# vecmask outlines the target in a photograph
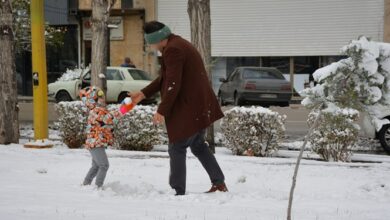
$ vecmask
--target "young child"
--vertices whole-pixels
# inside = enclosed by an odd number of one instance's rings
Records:
[[[88,172],[84,180],[83,185],[90,185],[95,177],[96,177],[95,183],[98,188],[102,188],[109,165],[108,159],[105,150],[108,146],[112,146],[113,142],[113,136],[112,132],[113,122],[119,116],[119,112],[110,113],[106,108],[105,97],[104,92],[100,88],[92,86],[93,87],[88,87],[80,91],[80,97],[82,101],[87,107],[89,111],[88,114],[86,134],[87,138],[84,147],[89,150],[92,157],[92,166]]]

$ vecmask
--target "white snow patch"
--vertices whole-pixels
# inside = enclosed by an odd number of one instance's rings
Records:
[[[93,187],[80,185],[91,163],[90,154],[85,150],[71,150],[61,147],[43,150],[27,149],[15,144],[7,146],[0,146],[0,172],[2,176],[0,183],[0,218],[16,220],[66,219],[79,220],[113,219],[117,220],[140,219],[145,220],[168,219],[206,220],[251,219],[285,219],[286,207],[297,151],[279,151],[280,154],[289,158],[271,158],[239,157],[226,154],[226,149],[217,148],[216,156],[225,175],[229,193],[203,194],[210,186],[209,178],[198,160],[189,152],[187,159],[187,196],[174,197],[167,180],[169,173],[169,160],[166,152],[134,152],[107,150],[110,165],[103,191]],[[302,220],[321,219],[352,219],[356,220],[379,219],[390,219],[390,214],[387,209],[390,202],[390,162],[389,156],[367,155],[354,155],[357,158],[383,161],[380,163],[329,163],[303,159],[294,199],[293,218]]]
[[[61,77],[56,80],[58,81],[71,81],[80,78],[82,73],[84,72],[88,72],[89,70],[89,68],[85,68],[87,69],[67,69],[65,73],[63,73]]]

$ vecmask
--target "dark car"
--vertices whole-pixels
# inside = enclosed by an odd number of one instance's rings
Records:
[[[219,79],[222,83],[219,90],[218,95],[221,105],[228,103],[232,103],[235,105],[242,105],[249,102],[252,103],[257,103],[263,105],[271,105],[288,106],[292,96],[291,84],[284,78],[282,73],[275,68],[267,67],[238,67],[229,76],[227,80],[223,78]]]

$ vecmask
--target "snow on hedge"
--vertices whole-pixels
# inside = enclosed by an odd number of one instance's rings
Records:
[[[75,101],[71,102],[61,102],[56,105],[55,108],[59,116],[57,123],[60,132],[60,136],[65,144],[70,148],[79,148],[85,143],[86,137],[85,132],[87,124],[87,109],[84,104],[80,101]]]
[[[332,103],[340,107],[350,107],[362,111],[367,111],[371,117],[373,125],[379,130],[385,124],[390,123],[388,119],[383,119],[383,113],[381,109],[390,107],[390,44],[371,41],[364,37],[361,37],[342,48],[342,54],[348,56],[347,58],[331,64],[315,71],[313,75],[314,79],[318,82],[317,86],[303,90],[303,94],[307,97],[301,103],[308,108],[314,108],[320,104],[327,106]]]
[[[150,151],[154,145],[160,144],[161,137],[163,133],[162,128],[153,124],[152,121],[153,115],[156,110],[156,106],[135,106],[133,110],[124,115],[117,120],[114,120],[114,144],[113,148],[128,150]],[[61,137],[66,145],[70,148],[80,148],[84,144],[86,135],[85,133],[87,118],[87,110],[81,101],[75,101],[73,102],[61,102],[56,105],[56,109],[59,115],[57,124],[59,128]],[[111,111],[118,111],[120,105],[108,105],[107,108]]]
[[[153,116],[157,109],[157,106],[147,106],[137,105],[130,111],[118,119],[117,123],[114,124],[114,147],[118,149],[127,150],[148,151],[152,150],[154,145],[162,144],[161,143],[163,132],[162,127],[157,125],[153,125]],[[107,108],[112,111],[119,109],[119,105],[111,105]]]
[[[262,107],[236,107],[225,112],[225,116],[221,122],[221,129],[227,141],[227,147],[232,150],[233,153],[237,155],[260,156],[268,156],[279,149],[278,141],[284,136],[285,128],[284,124],[286,116]]]
[[[331,140],[327,146],[323,144],[322,148],[337,150],[342,153],[345,148],[351,148],[356,143],[357,139],[356,131],[359,127],[355,122],[358,116],[358,111],[364,111],[368,113],[374,126],[378,131],[385,124],[390,123],[390,121],[384,118],[383,109],[390,108],[390,44],[371,41],[364,37],[360,37],[358,40],[354,40],[349,44],[343,47],[341,51],[347,58],[341,60],[319,69],[314,72],[313,77],[318,83],[315,87],[306,89],[301,93],[306,97],[301,103],[314,112],[320,111],[324,116],[326,120],[320,119],[320,126],[323,131],[323,136],[332,136],[335,130],[346,129],[346,127],[352,126],[347,138],[344,134],[338,133],[345,138],[345,144],[349,142],[350,146],[336,149]],[[351,114],[340,114],[340,112],[344,113],[348,112]],[[319,136],[313,135],[316,138],[322,138]],[[318,140],[313,141],[318,143],[322,142]],[[340,138],[337,134],[334,138]],[[326,126],[322,123],[329,123]],[[330,118],[331,114],[335,118]],[[337,141],[344,140],[342,138]]]
[[[326,109],[322,110],[322,113],[319,119],[318,127],[315,127],[309,139],[312,151],[318,154],[323,159],[326,161],[338,161],[349,162],[352,155],[352,152],[357,146],[358,139],[357,138],[359,131],[359,126],[355,123],[359,116],[358,110],[345,108],[342,109],[330,104]],[[309,127],[311,127],[318,116],[319,112],[317,111],[311,111],[309,115],[308,122]]]

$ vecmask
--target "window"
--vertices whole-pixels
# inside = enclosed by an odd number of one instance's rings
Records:
[[[78,64],[78,52],[77,48],[78,36],[78,27],[75,25],[56,25],[55,28],[59,30],[58,37],[55,41],[59,43],[46,43],[46,55],[47,79],[49,83],[55,82],[57,78],[61,76],[67,69],[74,69]],[[46,19],[54,18],[54,17],[47,14],[45,14]],[[55,16],[61,16],[63,14],[59,13]],[[55,18],[57,22],[59,17],[55,17]],[[46,2],[48,4],[50,3]]]
[[[91,79],[91,73],[89,72],[85,74],[83,78],[84,81],[90,81]]]
[[[234,81],[238,81],[240,77],[242,70],[237,70],[235,75],[234,76],[232,80]]]
[[[289,74],[290,70],[290,62],[289,57],[263,57],[262,60],[263,67],[274,67],[276,68],[284,74]]]
[[[305,56],[301,57],[294,57],[294,73],[297,74],[311,74],[315,72],[315,70],[319,68],[319,57],[313,56]]]
[[[236,77],[238,70],[235,71],[229,76],[228,81],[231,81]]]
[[[284,77],[279,73],[275,71],[268,70],[254,69],[245,69],[244,72],[244,79],[284,79]]]
[[[134,80],[150,80],[150,78],[148,77],[146,73],[140,70],[132,69],[128,69],[128,71],[131,76]]]
[[[107,69],[106,75],[106,79],[109,80],[114,80],[118,81],[119,80],[123,80],[123,79],[119,70],[111,69]]]
[[[250,66],[259,67],[260,65],[260,57],[227,57],[226,60],[226,71],[229,75],[233,72],[235,68],[245,66]]]

